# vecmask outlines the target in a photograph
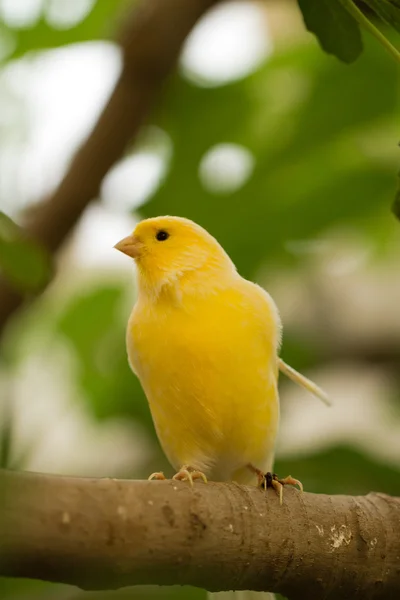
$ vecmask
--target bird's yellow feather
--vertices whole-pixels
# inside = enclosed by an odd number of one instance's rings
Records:
[[[159,439],[168,459],[176,469],[188,465],[205,473],[209,479],[246,482],[255,476],[245,467],[249,462],[264,471],[271,470],[279,418],[277,354],[281,335],[281,325],[277,309],[269,295],[258,286],[240,277],[230,259],[215,239],[203,229],[189,220],[173,217],[160,217],[141,222],[125,245],[126,254],[134,255],[138,269],[138,299],[130,318],[127,331],[127,347],[130,364],[139,378],[148,400]]]

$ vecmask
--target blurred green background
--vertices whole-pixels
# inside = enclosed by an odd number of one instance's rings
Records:
[[[244,276],[256,280],[270,292],[280,308],[284,325],[283,359],[321,384],[335,403],[330,410],[287,381],[281,381],[282,422],[275,471],[300,478],[308,492],[364,494],[374,490],[400,496],[400,225],[389,211],[396,187],[399,91],[398,67],[375,41],[364,35],[365,53],[350,67],[323,53],[314,38],[305,31],[296,2],[273,0],[266,2],[228,2],[206,16],[188,37],[178,70],[136,144],[105,178],[99,198],[89,207],[59,257],[56,277],[44,294],[9,326],[3,338],[0,371],[0,459],[3,467],[78,475],[143,478],[156,469],[172,473],[158,446],[144,394],[126,362],[124,330],[135,294],[132,262],[111,248],[140,218],[168,213],[192,218],[209,230],[224,246]],[[0,0],[0,210],[16,221],[58,185],[74,152],[94,123],[122,68],[120,52],[112,40],[132,0]],[[68,586],[0,579],[0,598],[92,598]],[[205,599],[203,590],[145,588],[125,591],[122,597]]]

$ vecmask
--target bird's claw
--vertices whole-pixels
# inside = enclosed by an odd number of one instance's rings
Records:
[[[193,468],[189,466],[185,465],[173,476],[173,480],[188,481],[192,487],[194,484],[194,480],[198,479],[202,479],[206,483],[208,482],[207,478],[204,473]]]
[[[303,492],[303,487],[302,483],[298,480],[291,477],[290,475],[283,479],[279,479],[277,475],[268,471],[265,475],[262,472],[258,473],[259,485],[261,488],[267,490],[270,486],[274,489],[279,496],[280,500],[280,506],[283,502],[283,489],[284,485],[289,485],[298,486],[301,492]]]
[[[176,481],[188,481],[191,487],[194,485],[194,480],[198,479],[202,479],[205,483],[209,483],[205,474],[189,466],[185,465],[171,478]],[[163,472],[156,472],[151,474],[148,478],[148,480],[167,480]]]
[[[163,472],[153,472],[148,478],[149,482],[151,480],[166,480],[166,478]]]

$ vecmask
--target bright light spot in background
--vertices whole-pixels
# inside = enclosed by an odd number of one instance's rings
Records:
[[[155,191],[165,175],[172,150],[172,144],[168,134],[155,127],[150,127],[146,133],[145,138],[137,151],[120,161],[108,174],[104,180],[101,191],[101,196],[105,204],[115,209],[120,209],[124,211],[130,211],[144,203]]]
[[[0,15],[6,24],[14,28],[28,28],[34,25],[39,18],[43,7],[43,0],[0,0]]]
[[[34,58],[25,58],[11,63],[3,69],[2,76],[5,87],[9,87],[9,97],[20,99],[21,108],[26,107],[25,122],[19,115],[16,123],[6,123],[7,132],[2,129],[0,144],[0,190],[4,211],[15,217],[20,208],[49,194],[61,180],[76,149],[92,127],[114,84],[121,68],[121,57],[118,48],[108,43],[85,43],[49,51]],[[192,53],[196,50],[196,66],[206,74],[209,68],[219,68],[213,75],[226,79],[243,75],[263,58],[270,46],[264,25],[264,10],[257,4],[238,2],[225,5],[209,15],[186,49],[182,64],[190,66]],[[147,148],[119,164],[111,174],[103,189],[107,204],[111,205],[113,195],[120,207],[130,208],[143,202],[152,193],[164,174],[166,165]],[[251,169],[252,157],[245,152],[241,159],[232,155],[204,161],[204,185],[223,193],[235,189],[242,184]],[[42,4],[36,0],[0,0],[4,12],[6,6],[10,16],[19,11],[24,14],[37,14]],[[88,11],[88,1],[53,0],[46,4],[47,15],[69,10],[78,18],[77,8]],[[212,37],[203,46],[202,27]],[[227,160],[230,166],[231,173],[226,173]]]
[[[205,85],[218,85],[244,77],[253,70],[268,56],[272,53],[272,42],[268,32],[265,8],[262,3],[252,3],[240,1],[226,3],[213,9],[202,19],[189,36],[184,48],[181,62],[185,75],[196,82]]]
[[[61,179],[75,150],[84,137],[89,133],[114,85],[121,69],[121,56],[116,46],[105,43],[85,43],[48,52],[32,60],[24,59],[12,63],[4,69],[2,76],[12,92],[21,98],[27,109],[29,129],[25,134],[25,139],[20,139],[12,145],[4,144],[0,158],[0,181],[10,168],[10,160],[15,163],[14,176],[10,182],[10,189],[4,189],[4,181],[2,185],[2,198],[13,198],[13,211],[20,205],[41,199],[54,189]]]
[[[164,170],[164,163],[161,157],[149,152],[137,152],[121,161],[107,176],[102,187],[102,196],[106,204],[122,209],[130,210],[142,204],[156,188]]]
[[[95,4],[96,0],[48,0],[44,2],[43,0],[0,0],[0,15],[7,25],[14,28],[28,28],[34,25],[44,12],[46,19],[51,27],[65,29],[75,26],[87,16]]]
[[[67,29],[76,25],[85,18],[90,12],[95,4],[96,0],[50,0],[46,6],[45,15],[47,20],[51,27],[62,29]]]
[[[250,177],[254,167],[254,158],[250,151],[244,147],[236,144],[218,144],[210,149],[202,158],[199,168],[199,175],[202,183],[207,190],[214,193],[230,193],[240,188]]]
[[[118,213],[98,203],[93,203],[88,207],[80,220],[74,233],[71,253],[68,257],[69,264],[68,268],[97,267],[103,270],[113,267],[117,267],[133,273],[132,260],[125,260],[123,255],[112,247],[119,241],[133,231],[137,221],[130,213]]]

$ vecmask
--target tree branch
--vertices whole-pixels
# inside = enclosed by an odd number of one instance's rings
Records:
[[[59,248],[90,201],[98,195],[101,182],[109,169],[121,156],[130,141],[135,137],[159,94],[163,84],[175,65],[184,40],[198,19],[219,0],[144,0],[135,8],[120,37],[124,60],[122,72],[108,103],[93,130],[74,158],[63,180],[50,199],[37,206],[32,221],[26,226],[26,233],[53,253]],[[15,310],[20,306],[24,299],[6,280],[0,279],[0,331]]]
[[[400,598],[400,499],[376,493],[361,497],[314,495],[285,488],[284,503],[281,507],[275,493],[269,489],[268,495],[254,487],[243,487],[235,484],[197,483],[191,489],[187,483],[170,481],[160,482],[73,478],[0,471],[0,575],[36,578],[73,584],[86,589],[108,589],[137,584],[189,584],[215,591],[229,589],[265,590],[279,592],[293,599]]]

